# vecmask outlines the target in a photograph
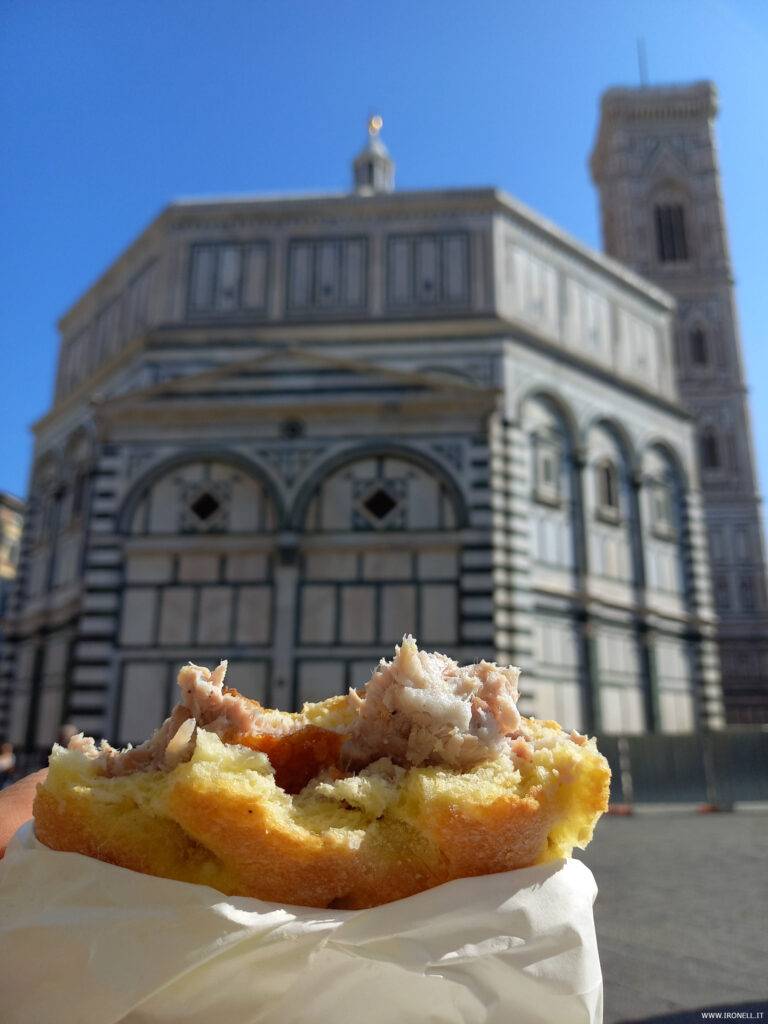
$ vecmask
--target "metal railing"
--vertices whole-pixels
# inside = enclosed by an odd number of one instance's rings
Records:
[[[727,806],[737,801],[768,801],[768,730],[732,727],[722,731],[675,735],[653,734],[633,736],[598,735],[598,747],[609,762],[612,771],[611,802],[615,804],[691,802]]]

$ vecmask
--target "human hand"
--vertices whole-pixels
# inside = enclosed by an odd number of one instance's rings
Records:
[[[32,806],[36,790],[37,784],[44,781],[47,775],[47,769],[43,769],[24,778],[9,787],[0,791],[0,859],[4,855],[6,847],[12,836],[20,826],[30,819],[32,815]]]

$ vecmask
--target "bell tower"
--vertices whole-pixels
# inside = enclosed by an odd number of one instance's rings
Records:
[[[604,250],[661,286],[677,299],[676,350],[677,387],[682,401],[696,421],[699,440],[699,466],[710,553],[727,719],[732,723],[768,722],[768,611],[763,533],[746,389],[714,129],[718,106],[716,87],[707,81],[689,85],[610,89],[603,95],[597,140],[591,157],[591,173],[599,191]]]

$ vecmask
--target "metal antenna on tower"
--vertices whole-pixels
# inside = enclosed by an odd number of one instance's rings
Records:
[[[637,52],[639,75],[641,87],[648,87],[648,82],[647,60],[645,42],[643,37],[637,37]]]

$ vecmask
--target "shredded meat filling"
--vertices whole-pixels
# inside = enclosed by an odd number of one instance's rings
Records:
[[[80,734],[70,741],[68,748],[78,750],[97,761],[104,774],[111,777],[127,775],[138,771],[171,770],[179,764],[190,759],[194,750],[196,728],[200,727],[217,734],[226,742],[241,743],[257,750],[279,748],[281,738],[304,728],[306,724],[302,716],[294,716],[264,708],[257,702],[244,697],[235,690],[223,687],[227,664],[225,660],[212,673],[206,668],[190,664],[181,669],[178,680],[182,700],[149,740],[139,746],[118,750],[103,740],[98,747],[93,740]]]
[[[391,662],[382,661],[371,678],[360,691],[350,690],[348,701],[356,716],[346,732],[311,725],[304,713],[293,714],[267,709],[224,685],[227,662],[223,662],[213,671],[189,663],[179,672],[180,703],[146,743],[118,751],[103,740],[100,745],[80,734],[68,746],[97,761],[99,769],[107,776],[120,776],[140,771],[169,770],[190,759],[195,747],[197,728],[215,732],[225,743],[240,744],[265,753],[273,765],[278,786],[294,794],[323,771],[356,771],[385,757],[400,766],[443,765],[461,769],[497,756],[504,749],[527,759],[531,754],[516,705],[519,669],[485,662],[462,667],[446,655],[419,651],[412,637],[406,636]]]
[[[126,775],[141,771],[170,769],[190,757],[194,748],[193,729],[189,734],[185,744],[170,746],[185,722],[191,719],[191,714],[183,704],[179,704],[149,740],[139,746],[118,750],[104,740],[97,746],[94,740],[81,734],[75,736],[69,741],[68,749],[78,751],[99,762],[98,766],[106,776],[113,777]],[[170,747],[170,756],[166,756]]]
[[[362,693],[350,690],[350,699],[357,707],[357,718],[342,748],[342,761],[348,767],[359,769],[384,756],[401,765],[442,764],[457,768],[466,767],[497,756],[508,744],[508,737],[518,734],[521,720],[516,706],[519,669],[485,662],[462,667],[446,655],[419,651],[413,637],[406,636],[391,662],[382,661]]]

